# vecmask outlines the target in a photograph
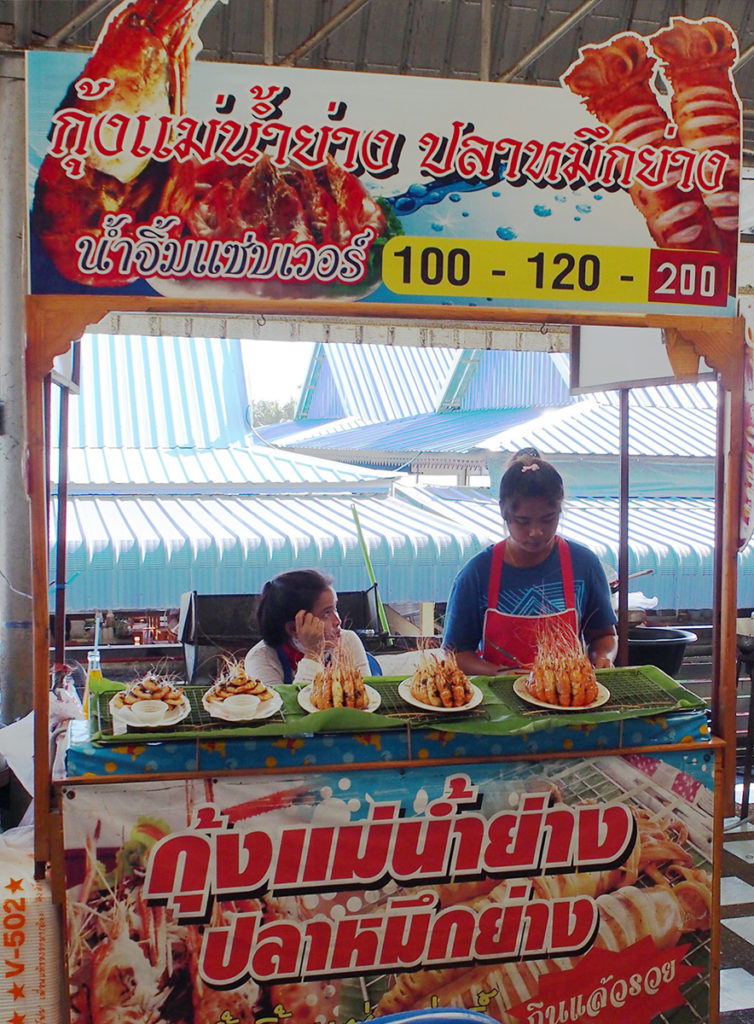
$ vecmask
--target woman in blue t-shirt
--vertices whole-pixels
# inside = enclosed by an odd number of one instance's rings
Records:
[[[565,494],[561,475],[533,449],[527,449],[513,457],[500,483],[500,512],[508,528],[508,537],[472,558],[458,573],[448,600],[443,645],[455,650],[459,666],[469,675],[490,675],[532,665],[538,640],[548,628],[581,637],[594,668],[612,667],[617,650],[616,620],[612,606],[608,583],[598,558],[587,548],[556,534]]]

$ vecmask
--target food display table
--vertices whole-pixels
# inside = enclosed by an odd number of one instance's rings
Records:
[[[203,711],[200,688],[185,687],[192,713],[170,730],[140,728],[117,734],[109,709],[116,683],[92,695],[91,721],[74,727],[66,757],[68,779],[58,784],[68,927],[69,983],[74,1007],[88,1001],[85,979],[102,966],[96,950],[120,935],[120,952],[141,979],[128,1001],[154,1000],[167,1020],[188,1000],[214,1020],[358,1022],[388,1014],[450,1006],[485,1012],[498,1021],[545,1020],[567,1007],[597,1021],[624,1007],[634,1020],[706,1020],[716,1000],[716,901],[718,866],[713,840],[721,743],[709,737],[706,704],[657,669],[648,666],[597,673],[611,696],[601,707],[586,711],[548,711],[533,707],[514,692],[515,676],[473,680],[483,693],[479,706],[466,713],[425,713],[399,699],[397,678],[369,679],[381,700],[375,713],[338,709],[305,714],[294,687],[283,687],[281,712],[255,724],[220,723]],[[122,922],[132,922],[127,943]]]

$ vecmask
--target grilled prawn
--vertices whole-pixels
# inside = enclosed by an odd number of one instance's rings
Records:
[[[572,629],[550,627],[543,630],[539,638],[534,662],[526,682],[526,688],[538,701],[563,707],[582,707],[590,704],[596,699],[598,691],[595,671],[584,651],[579,639]]]

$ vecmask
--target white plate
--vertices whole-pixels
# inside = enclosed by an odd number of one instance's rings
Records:
[[[261,702],[252,717],[237,716],[227,711],[223,706],[223,701],[209,698],[206,692],[202,697],[202,704],[206,711],[213,717],[231,722],[257,721],[271,717],[282,707],[282,697],[278,692],[273,692],[273,697]]]
[[[478,706],[483,701],[483,694],[480,688],[471,682],[472,696],[466,704],[455,707],[437,706],[429,705],[421,701],[414,697],[410,690],[411,677],[402,681],[398,687],[399,695],[408,703],[424,711],[428,711],[442,713],[456,713],[468,711]]]
[[[580,706],[564,706],[547,703],[535,698],[526,688],[527,677],[521,676],[514,681],[513,688],[514,692],[523,700],[535,706],[552,711],[576,712],[592,710],[604,705],[610,699],[610,691],[603,685],[597,682],[598,696],[594,701],[588,704]]]
[[[166,728],[172,726],[185,719],[191,713],[191,706],[188,698],[184,695],[180,703],[170,710],[158,721],[147,723],[133,716],[129,707],[118,707],[114,705],[115,695],[110,701],[108,706],[114,722],[135,729],[145,729]]]
[[[299,691],[297,695],[298,702],[302,709],[309,713],[313,713],[323,710],[330,710],[317,708],[311,701],[311,694],[312,684],[309,684]],[[368,707],[361,709],[352,709],[369,712],[373,712],[381,705],[381,694],[371,686],[364,684],[368,698]]]

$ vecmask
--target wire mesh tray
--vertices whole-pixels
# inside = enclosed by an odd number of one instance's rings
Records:
[[[105,742],[122,741],[124,736],[131,738],[138,737],[148,741],[160,741],[175,738],[184,739],[191,735],[201,737],[214,735],[223,736],[231,730],[253,733],[259,726],[275,723],[282,726],[286,720],[285,706],[281,707],[275,715],[253,722],[230,722],[210,716],[202,704],[202,697],[207,687],[186,685],[181,687],[190,705],[190,711],[187,717],[173,726],[147,728],[127,726],[124,731],[116,729],[109,706],[114,691],[92,694],[89,705],[94,705],[92,718],[97,741]]]
[[[602,712],[624,712],[639,709],[650,711],[670,710],[678,707],[678,697],[670,692],[642,668],[631,667],[626,669],[617,668],[605,673],[598,672],[598,680],[609,688],[610,698],[598,710]],[[538,708],[523,700],[511,689],[510,682],[505,679],[492,679],[490,683],[490,690],[515,714],[523,716],[540,715],[550,715],[558,712],[559,708]],[[584,713],[595,713],[587,708]]]
[[[453,723],[457,723],[459,719],[489,721],[491,716],[488,709],[482,704],[469,710],[459,710],[455,714],[449,711],[437,712],[429,709],[425,712],[415,706],[407,704],[399,692],[399,683],[390,681],[381,682],[373,679],[369,684],[379,691],[381,698],[379,713],[397,719],[400,723],[418,727],[429,726],[444,727]]]
[[[295,691],[294,687],[281,687],[287,698],[278,712],[268,718],[245,722],[230,722],[212,717],[203,706],[201,700],[206,687],[187,685],[182,687],[190,705],[190,712],[186,718],[172,726],[149,728],[130,726],[116,731],[109,705],[114,691],[92,694],[92,740],[103,743],[122,742],[124,737],[154,742],[197,738],[208,739],[236,736],[252,736],[265,726],[264,733],[284,733],[286,725],[295,720],[299,722],[309,717],[286,691]],[[407,725],[414,727],[438,726],[447,727],[460,720],[490,720],[489,710],[482,705],[467,711],[459,710],[457,714],[445,712],[440,714],[431,710],[423,711],[407,704],[399,694],[399,681],[370,679],[369,684],[379,691],[381,700],[378,712],[381,719],[388,718],[394,720],[396,727]]]

